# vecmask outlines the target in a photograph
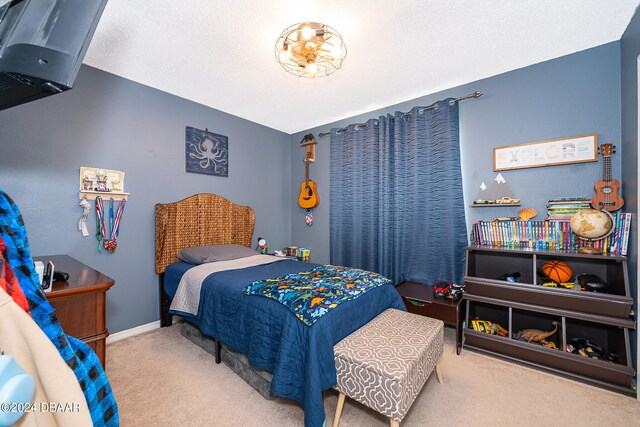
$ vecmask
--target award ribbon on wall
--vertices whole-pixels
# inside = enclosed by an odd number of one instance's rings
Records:
[[[101,250],[101,243],[103,239],[106,240],[106,232],[104,224],[103,211],[103,202],[101,197],[97,196],[95,199],[96,223],[96,238],[98,242],[97,248],[99,253]]]
[[[110,228],[110,239],[107,239],[107,235],[104,223],[104,206],[101,196],[96,196],[96,226],[97,228],[96,237],[98,241],[98,251],[101,252],[101,240],[103,246],[111,253],[116,252],[117,244],[116,240],[119,232],[119,227],[124,210],[126,200],[124,199],[121,201],[117,212],[114,219],[113,210],[113,199],[110,200],[110,216],[109,220]]]
[[[121,200],[115,219],[113,215],[113,206],[114,202],[112,198],[110,201],[110,235],[110,239],[104,241],[104,246],[108,251],[112,253],[116,251],[117,246],[117,242],[116,240],[119,232],[119,228],[122,216],[124,211],[126,199]]]
[[[305,221],[308,226],[312,226],[313,222],[313,214],[311,209],[307,209],[306,212],[305,217]]]

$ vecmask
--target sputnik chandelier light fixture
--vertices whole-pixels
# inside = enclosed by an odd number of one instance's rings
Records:
[[[333,28],[324,24],[312,22],[306,22],[293,25],[285,29],[277,40],[274,48],[276,60],[286,71],[299,77],[317,77],[326,76],[340,69],[347,53],[347,49],[340,34]]]

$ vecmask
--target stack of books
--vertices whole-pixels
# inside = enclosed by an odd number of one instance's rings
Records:
[[[604,240],[604,245],[603,251],[614,254],[627,255],[627,251],[628,245],[632,214],[630,213],[623,213],[619,212],[613,212],[615,228],[612,234],[608,238]],[[598,241],[597,244],[603,241]],[[599,246],[595,245],[593,246],[597,247]]]
[[[585,198],[562,198],[558,199],[553,199],[548,201],[547,208],[547,220],[568,221],[579,210],[590,208],[590,200]]]
[[[558,250],[569,251],[576,250],[582,246],[586,246],[587,242],[581,239],[571,231],[569,221],[548,220],[544,221],[519,221],[513,220],[501,221],[496,220],[492,221],[478,221],[472,226],[471,243],[480,246],[517,249]],[[613,213],[615,221],[614,231],[606,238],[593,242],[594,247],[606,253],[618,255],[626,255],[628,244],[631,219],[631,213]]]

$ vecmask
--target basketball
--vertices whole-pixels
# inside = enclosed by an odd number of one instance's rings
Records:
[[[542,265],[542,272],[550,279],[555,282],[560,283],[564,283],[569,281],[572,277],[572,271],[570,267],[565,263],[561,261],[557,260],[551,260]]]

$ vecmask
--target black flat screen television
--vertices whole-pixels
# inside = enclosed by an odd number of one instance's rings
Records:
[[[105,6],[108,0],[0,0],[0,110],[8,108],[71,89]]]

